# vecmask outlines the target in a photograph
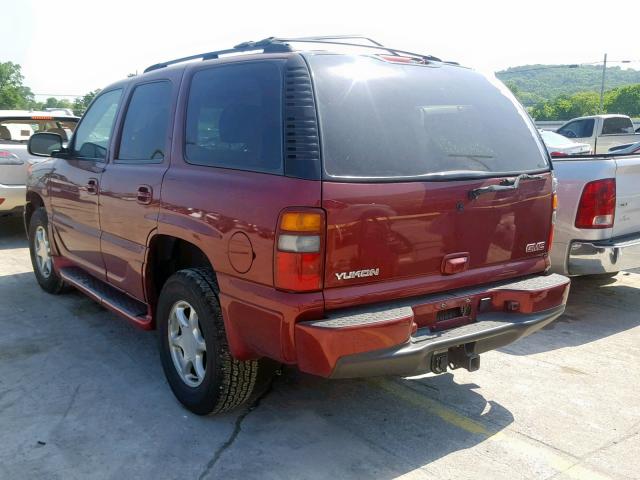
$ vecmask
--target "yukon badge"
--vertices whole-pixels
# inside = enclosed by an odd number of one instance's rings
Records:
[[[350,279],[377,276],[379,275],[379,268],[374,268],[370,269],[366,269],[355,271],[335,273],[338,280],[346,280]]]
[[[531,243],[526,245],[526,252],[528,253],[532,253],[541,251],[545,250],[546,246],[546,242],[539,242],[535,243]]]

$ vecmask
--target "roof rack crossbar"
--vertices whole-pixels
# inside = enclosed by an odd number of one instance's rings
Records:
[[[380,43],[368,37],[359,35],[336,35],[334,36],[322,36],[289,38],[269,37],[259,41],[249,41],[238,44],[232,48],[183,57],[155,64],[148,67],[143,71],[145,73],[169,66],[175,64],[199,59],[206,60],[218,58],[222,55],[252,51],[261,50],[265,53],[293,51],[288,43],[313,43],[348,46],[387,51],[393,55],[404,55],[409,56],[427,61],[441,61],[438,57],[386,47]],[[358,39],[365,40],[373,44],[367,45],[360,43],[354,43],[342,40],[355,40]]]
[[[337,36],[335,37],[311,37],[289,38],[281,38],[275,37],[274,40],[279,42],[306,43],[318,43],[325,44],[349,46],[380,50],[384,50],[393,54],[401,54],[432,61],[441,61],[438,57],[387,47],[367,37],[353,36],[344,36],[345,39],[354,38],[360,38],[368,40],[376,44],[374,45],[365,45],[357,43],[335,41],[332,39],[341,39]]]

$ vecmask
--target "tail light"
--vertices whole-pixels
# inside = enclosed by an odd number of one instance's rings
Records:
[[[552,178],[552,209],[551,222],[547,244],[547,251],[550,252],[554,238],[555,227],[557,214],[558,202],[557,188],[558,182],[554,175]]]
[[[554,151],[550,153],[550,156],[553,158],[564,157],[568,157],[568,154],[564,152]]]
[[[289,291],[300,292],[316,291],[321,289],[323,284],[323,259],[325,220],[324,211],[317,209],[285,210],[280,216],[276,233],[274,280],[276,288]]]
[[[616,183],[614,178],[590,182],[586,184],[583,190],[577,212],[575,223],[576,228],[589,229],[600,229],[613,227],[615,215],[616,191]]]
[[[9,151],[4,150],[0,150],[0,165],[21,165],[25,162],[16,155]]]

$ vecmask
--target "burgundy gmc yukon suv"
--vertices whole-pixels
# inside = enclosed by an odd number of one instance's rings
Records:
[[[242,44],[234,48],[152,65],[143,74],[107,86],[92,102],[66,148],[55,133],[34,134],[29,143],[30,153],[50,158],[33,166],[28,186],[25,217],[35,275],[42,289],[57,294],[72,286],[144,329],[158,329],[161,362],[172,391],[187,408],[198,414],[226,411],[245,402],[256,388],[259,376],[276,362],[295,366],[307,373],[330,378],[438,373],[457,368],[478,369],[480,353],[504,346],[543,327],[564,312],[570,280],[548,272],[555,204],[554,181],[546,151],[528,115],[501,84],[469,69],[431,57],[373,45],[345,52],[346,39],[270,39]]]

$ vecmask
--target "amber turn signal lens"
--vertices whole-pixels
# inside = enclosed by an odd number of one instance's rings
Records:
[[[554,210],[557,210],[558,206],[558,195],[554,193],[553,196],[552,205]]]
[[[280,226],[282,230],[297,232],[320,232],[322,224],[322,215],[316,213],[288,212],[290,213],[284,213],[281,218],[281,222]]]

